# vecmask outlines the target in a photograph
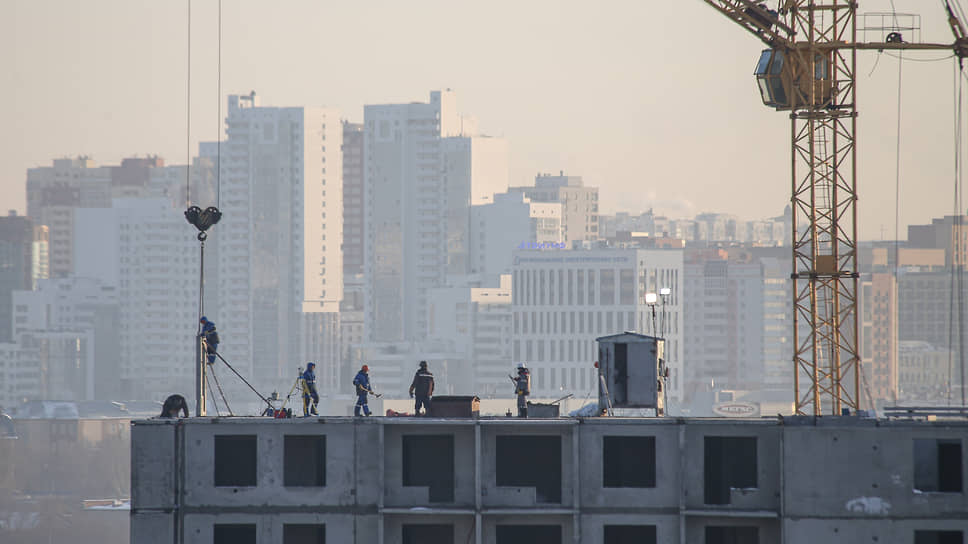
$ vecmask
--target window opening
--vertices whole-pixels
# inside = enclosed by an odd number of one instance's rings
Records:
[[[562,544],[562,533],[560,525],[498,525],[496,529],[496,544]]]
[[[536,503],[561,503],[561,436],[536,436],[496,436],[496,486],[532,487],[536,488]]]
[[[238,487],[255,486],[257,481],[257,435],[222,435],[214,437],[214,486],[219,487]]]
[[[414,524],[410,525],[403,525],[402,530],[402,540],[403,544],[454,544],[454,526],[450,524]]]
[[[963,544],[963,532],[958,530],[919,530],[915,532],[914,544]]]
[[[429,487],[429,502],[454,502],[454,437],[450,435],[408,435],[402,437],[402,468],[403,486]]]
[[[651,488],[656,486],[655,438],[650,436],[604,436],[603,441],[603,486],[609,488]]]
[[[705,529],[705,544],[759,544],[757,527],[737,526],[707,526]]]
[[[604,544],[657,544],[657,533],[656,526],[652,525],[606,525],[604,528]]]
[[[326,544],[326,533],[324,524],[285,524],[283,528],[283,544]]]
[[[962,448],[960,439],[914,439],[914,489],[925,492],[943,492],[958,493],[962,491]]]
[[[757,488],[757,439],[753,437],[724,437],[706,436],[704,442],[704,504],[730,504],[730,489]]]
[[[310,435],[286,435],[284,439],[284,485],[288,487],[309,487],[326,485],[326,437]]]
[[[256,534],[257,526],[254,524],[216,524],[213,528],[213,544],[256,544],[257,540]]]

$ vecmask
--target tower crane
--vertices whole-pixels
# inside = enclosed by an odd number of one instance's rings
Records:
[[[860,365],[858,324],[857,217],[856,157],[857,125],[856,58],[858,50],[952,50],[961,63],[968,54],[968,36],[948,0],[944,2],[955,41],[949,44],[907,43],[900,32],[890,32],[882,43],[857,41],[857,0],[780,0],[775,11],[762,0],[702,0],[768,45],[757,61],[754,73],[764,105],[788,112],[791,118],[793,298],[794,392],[796,414],[806,415],[839,414],[845,409],[856,410],[860,405]]]

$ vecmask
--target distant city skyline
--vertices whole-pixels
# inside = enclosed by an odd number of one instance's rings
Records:
[[[12,3],[12,16],[0,21],[0,46],[14,53],[0,61],[14,83],[0,89],[0,117],[7,129],[0,138],[6,160],[0,162],[0,199],[7,208],[25,212],[23,182],[26,169],[45,165],[54,157],[87,155],[106,165],[134,155],[158,154],[169,164],[186,164],[198,144],[222,135],[227,95],[255,90],[267,104],[337,107],[350,122],[362,122],[364,104],[404,103],[424,99],[428,90],[452,88],[460,94],[459,108],[483,119],[482,132],[508,139],[511,186],[528,184],[537,172],[576,174],[601,190],[601,213],[655,211],[677,218],[708,211],[730,213],[747,220],[778,215],[789,200],[789,120],[761,104],[750,72],[762,44],[699,0],[655,5],[624,1],[595,6],[586,3],[538,1],[520,5],[500,1],[483,6],[461,6],[436,0],[400,5],[390,2],[336,5],[294,2],[274,6],[252,0],[222,4],[222,97],[217,96],[217,0],[192,2],[191,144],[186,141],[186,4],[108,0],[80,5],[60,0]],[[954,212],[952,62],[904,62],[901,92],[901,208],[898,229]],[[891,53],[859,53],[859,240],[893,239],[898,62]],[[922,41],[952,41],[941,6],[910,0],[894,0],[898,11],[922,14]],[[891,10],[887,0],[864,0],[860,12]],[[921,60],[947,57],[943,53],[908,54]]]

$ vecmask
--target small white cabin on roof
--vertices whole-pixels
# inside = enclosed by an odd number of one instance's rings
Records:
[[[663,348],[664,340],[659,338],[626,331],[627,332],[595,338],[599,348],[599,396],[601,408],[655,408],[657,415],[662,415],[664,408],[664,378],[665,374]]]

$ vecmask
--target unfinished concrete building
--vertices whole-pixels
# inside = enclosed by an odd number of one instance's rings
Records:
[[[451,419],[326,417],[309,419],[213,418],[135,421],[132,430],[132,491],[131,534],[133,543],[278,544],[333,543],[452,544],[638,543],[729,544],[811,543],[961,544],[968,529],[968,500],[964,491],[966,420],[929,421],[868,419],[851,417],[764,419],[586,418],[530,419],[500,418]]]

